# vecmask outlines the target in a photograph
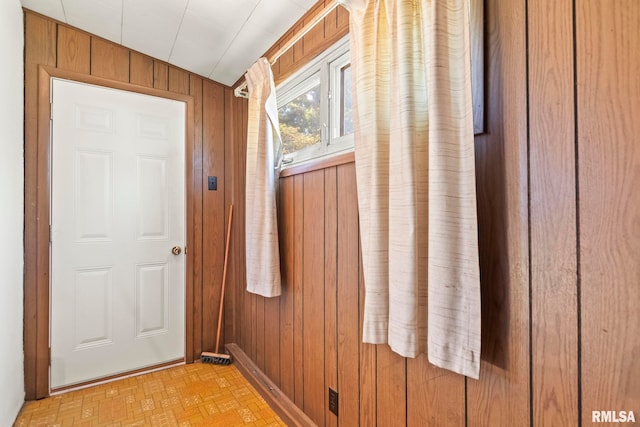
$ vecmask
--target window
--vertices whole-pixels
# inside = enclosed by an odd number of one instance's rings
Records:
[[[351,74],[348,38],[344,38],[277,87],[279,122],[283,145],[283,165],[287,166],[348,150],[353,149],[353,124],[351,86]]]

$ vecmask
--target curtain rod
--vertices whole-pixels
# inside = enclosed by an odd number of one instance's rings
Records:
[[[313,19],[307,26],[304,26],[300,33],[297,34],[283,46],[270,58],[268,58],[270,64],[272,65],[286,52],[296,43],[302,39],[305,35],[334,10],[339,4],[337,0],[331,0]],[[246,80],[233,90],[236,97],[248,98],[247,85]]]

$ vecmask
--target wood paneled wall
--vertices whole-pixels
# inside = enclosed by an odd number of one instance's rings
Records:
[[[225,341],[234,342],[301,408],[319,425],[467,426],[588,425],[593,410],[634,411],[640,419],[640,289],[638,282],[640,195],[636,189],[640,168],[640,121],[640,90],[636,73],[640,66],[640,3],[634,0],[485,0],[485,133],[476,136],[476,158],[483,326],[481,375],[477,382],[430,366],[424,358],[402,359],[385,347],[360,343],[363,297],[354,166],[351,160],[282,177],[279,195],[283,296],[267,300],[244,292],[244,173],[247,102],[234,97],[230,89],[148,57],[32,13],[25,14],[25,140],[37,139],[37,63],[193,96],[196,107],[194,146],[194,228],[197,238],[189,249],[194,265],[193,357],[213,345],[224,244],[224,224],[229,203],[235,206],[225,317]],[[277,82],[348,32],[348,15],[339,8],[273,66]],[[31,287],[37,276],[49,274],[34,264],[39,230],[30,226],[25,234],[25,298],[33,308],[48,302]],[[34,354],[25,353],[26,397],[36,397],[45,384]],[[35,224],[38,217],[34,176],[25,175],[25,222]],[[328,412],[328,386],[340,392],[340,417]],[[207,175],[218,175],[219,192],[205,191]],[[37,326],[25,331],[25,349],[35,345]],[[25,153],[28,162],[38,158],[37,145],[29,144]],[[25,311],[25,324],[37,322],[34,308]],[[296,25],[273,49],[294,33]]]
[[[614,0],[607,2],[580,0],[576,2],[576,52],[576,160],[578,227],[578,280],[579,358],[581,365],[581,415],[584,425],[591,421],[591,410],[635,410],[636,424],[640,424],[640,301],[640,172],[640,52],[640,3],[632,0]]]
[[[187,338],[187,360],[198,359],[202,350],[213,350],[214,345],[224,249],[224,226],[228,194],[226,180],[230,177],[225,168],[225,152],[234,145],[228,120],[234,120],[234,116],[226,113],[232,106],[229,88],[157,60],[29,11],[25,11],[25,236],[25,330],[24,334],[25,356],[25,382],[27,400],[48,395],[48,292],[38,288],[36,283],[48,283],[48,268],[36,261],[48,258],[48,202],[41,202],[49,191],[37,187],[38,179],[34,166],[40,161],[46,162],[47,149],[38,142],[38,65],[44,65],[88,75],[191,96],[195,104],[192,156],[188,161],[187,169],[193,169],[193,181],[187,184],[193,195],[190,210],[193,214],[188,220],[194,236],[188,243],[188,268],[192,269],[193,295],[187,295],[193,302],[194,311],[187,314],[187,321],[192,324],[193,335]],[[206,180],[209,175],[218,176],[218,191],[206,191]]]
[[[593,410],[634,411],[640,421],[640,287],[638,281],[640,194],[637,190],[640,173],[640,86],[636,77],[640,64],[640,3],[633,0],[486,0],[485,5],[485,100],[486,132],[476,136],[476,157],[483,330],[480,380],[472,380],[432,367],[423,357],[403,360],[386,347],[360,343],[363,297],[354,166],[352,161],[290,173],[280,179],[279,206],[283,295],[268,300],[245,293],[241,271],[235,277],[234,339],[281,390],[321,426],[507,426],[588,425]],[[273,70],[277,80],[283,80],[305,61],[303,42]],[[327,408],[328,386],[339,391],[340,414],[337,418]],[[335,25],[332,18],[312,40],[328,39],[326,27]],[[240,233],[235,245],[243,245]]]

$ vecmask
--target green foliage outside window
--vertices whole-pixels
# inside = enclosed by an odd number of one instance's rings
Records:
[[[279,109],[279,114],[280,130],[283,143],[283,154],[288,154],[302,149],[320,142],[320,101],[319,86],[318,86],[299,96],[286,104]]]

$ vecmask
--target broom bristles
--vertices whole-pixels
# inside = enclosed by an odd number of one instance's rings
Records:
[[[201,362],[214,364],[221,365],[229,365],[231,362],[231,356],[226,354],[213,353],[209,352],[203,352],[201,355]]]

